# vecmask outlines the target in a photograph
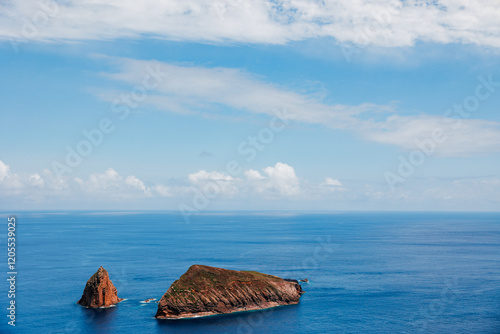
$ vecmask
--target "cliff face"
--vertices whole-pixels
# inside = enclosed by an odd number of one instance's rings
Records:
[[[81,298],[78,302],[80,305],[91,308],[108,307],[116,304],[123,300],[117,296],[117,290],[109,278],[108,272],[101,266],[98,270],[87,282]]]
[[[293,280],[285,280],[281,278],[252,271],[236,271],[200,265],[193,265],[178,279],[170,287],[159,302],[156,318],[168,318],[173,319],[194,317],[253,310],[298,303],[303,292],[299,283]]]

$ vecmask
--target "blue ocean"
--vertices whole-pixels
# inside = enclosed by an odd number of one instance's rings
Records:
[[[500,213],[357,213],[217,212],[192,215],[188,222],[177,212],[26,212],[17,214],[17,238],[16,327],[7,326],[7,280],[1,280],[3,314],[0,329],[3,333],[287,333],[500,333]],[[238,270],[253,270],[286,278],[309,279],[302,285],[305,292],[299,304],[260,311],[194,319],[174,320],[154,320],[157,304],[140,302],[149,298],[160,299],[172,282],[178,278],[194,263]],[[107,269],[120,297],[127,299],[115,307],[95,310],[83,308],[77,304],[86,282],[101,265]],[[2,248],[6,259],[7,215],[3,215]],[[8,272],[5,260],[4,278]]]

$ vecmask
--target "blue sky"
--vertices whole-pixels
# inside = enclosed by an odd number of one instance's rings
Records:
[[[144,209],[198,211],[227,209],[260,210],[498,210],[500,202],[500,70],[500,28],[494,14],[500,12],[500,5],[490,2],[471,4],[448,0],[425,5],[421,2],[331,2],[297,1],[269,2],[217,1],[210,5],[192,1],[164,3],[149,1],[143,4],[104,2],[6,2],[2,7],[0,30],[0,88],[3,93],[0,120],[0,209]],[[82,132],[94,132],[94,144]],[[66,160],[72,150],[80,157]],[[251,137],[257,138],[257,146],[252,148]],[[98,127],[105,122],[108,134]]]

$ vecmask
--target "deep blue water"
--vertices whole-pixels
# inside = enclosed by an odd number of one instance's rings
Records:
[[[17,215],[17,320],[15,330],[7,325],[7,282],[3,280],[0,293],[3,312],[0,331],[17,333],[334,333],[500,333],[500,213],[349,213],[327,214],[217,213],[192,216],[189,224],[177,213],[111,213],[73,212],[69,213],[22,213]],[[188,320],[155,320],[156,304],[140,304],[146,298],[160,298],[174,280],[184,273],[191,264],[203,264],[231,269],[254,270],[287,278],[308,278],[300,304],[264,311]],[[102,265],[107,269],[120,297],[128,299],[114,308],[94,311],[76,305],[88,278]],[[3,214],[2,250],[6,259],[6,216]]]

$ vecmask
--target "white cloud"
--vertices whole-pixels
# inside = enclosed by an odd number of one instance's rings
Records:
[[[169,188],[163,185],[156,185],[152,187],[147,187],[141,179],[131,175],[123,178],[116,170],[109,168],[103,173],[94,173],[85,178],[74,177],[74,178],[67,177],[62,179],[57,178],[50,170],[45,169],[40,172],[29,175],[19,175],[10,173],[10,167],[0,160],[0,171],[3,177],[0,178],[0,197],[14,195],[37,201],[41,201],[45,198],[58,198],[62,200],[67,199],[75,200],[86,197],[116,200],[146,197],[157,195],[164,197],[170,196]]]
[[[261,114],[280,117],[284,120],[323,125],[332,129],[348,130],[365,139],[380,143],[398,146],[406,150],[412,150],[418,147],[415,142],[430,138],[433,130],[437,128],[444,129],[448,140],[436,146],[436,154],[443,156],[466,156],[500,151],[500,122],[472,119],[461,119],[458,128],[456,121],[451,122],[445,118],[426,114],[403,116],[397,114],[393,104],[380,105],[365,103],[358,105],[328,104],[319,99],[315,94],[303,94],[269,83],[265,79],[241,70],[228,68],[208,68],[193,66],[184,66],[148,61],[107,58],[118,65],[120,71],[104,75],[110,78],[133,85],[141,85],[143,80],[149,69],[153,69],[164,77],[161,85],[155,90],[151,91],[143,103],[148,103],[159,109],[171,112],[198,113],[213,117],[219,113],[222,105],[231,109],[254,114]],[[111,102],[120,94],[100,94],[101,97]]]
[[[144,181],[132,175],[125,177],[122,176],[112,168],[108,168],[103,174],[96,173],[89,176],[87,180],[76,178],[73,181],[79,186],[74,191],[78,193],[80,191],[88,195],[97,196],[104,196],[113,200],[117,200],[137,198],[160,197],[171,197],[172,193],[171,188],[162,184],[157,184],[149,186],[144,183]],[[71,180],[67,180],[69,184],[74,182]]]
[[[87,180],[75,179],[75,181],[78,185],[80,190],[87,194],[92,194],[98,196],[109,196],[114,199],[118,199],[140,197],[148,197],[152,196],[152,189],[146,186],[142,180],[132,175],[125,177],[121,176],[117,171],[112,168],[108,168],[103,174],[96,173],[89,176]],[[166,188],[160,190],[164,193],[167,192]],[[158,188],[153,189],[157,190]]]
[[[0,186],[8,190],[12,193],[18,193],[19,189],[22,188],[23,185],[18,175],[14,173],[13,175],[10,170],[10,166],[6,164],[0,160]]]
[[[215,193],[219,193],[227,197],[244,196],[253,196],[257,194],[261,197],[278,198],[276,197],[297,195],[300,193],[299,180],[295,173],[294,168],[284,163],[278,162],[274,166],[270,166],[263,169],[264,175],[258,171],[251,169],[243,171],[244,179],[238,178],[234,178],[226,174],[215,171],[209,172],[202,170],[187,176],[195,190],[199,192]]]
[[[261,197],[277,198],[283,196],[292,196],[300,194],[299,180],[293,167],[283,163],[279,162],[272,166],[263,168],[264,175],[258,171],[251,169],[243,171],[244,179],[238,178],[234,178],[226,174],[215,171],[209,172],[202,170],[187,176],[189,180],[196,191],[211,193],[220,193],[227,197],[234,197],[238,195],[245,196],[252,196],[257,194]]]
[[[67,0],[54,7],[54,1],[44,2],[50,5],[44,9],[39,1],[25,1],[5,0],[0,5],[0,35],[4,38],[20,38],[24,34],[24,38],[45,41],[105,40],[123,38],[136,38],[147,36],[172,40],[211,42],[232,42],[278,44],[319,37],[332,37],[342,43],[369,44],[379,46],[410,46],[419,41],[441,43],[464,43],[500,47],[500,27],[497,22],[500,15],[500,3],[495,0],[443,0],[429,1],[411,0],[405,1],[389,0],[329,1],[285,0],[281,1],[261,0],[248,1],[240,0],[219,0],[215,1],[189,0],[172,0],[168,1],[144,0],[139,2],[128,0]],[[47,14],[48,20],[40,18],[40,12]],[[31,21],[32,27],[25,23]]]
[[[306,208],[311,205],[326,209],[348,208],[379,209],[430,209],[497,210],[500,200],[500,179],[495,176],[464,179],[410,178],[405,183],[405,187],[397,187],[395,191],[391,191],[386,183],[349,182],[349,189],[342,188],[341,182],[328,176],[323,184],[315,185],[298,178],[293,167],[287,164],[279,162],[263,169],[263,173],[251,169],[244,171],[245,178],[229,178],[225,173],[215,172],[193,173],[205,176],[196,178],[194,183],[187,176],[184,183],[168,186],[158,184],[147,186],[145,182],[134,176],[123,177],[111,167],[103,173],[95,173],[83,178],[67,178],[60,181],[49,169],[37,173],[22,175],[11,173],[8,165],[0,161],[3,171],[9,170],[9,174],[0,181],[0,203],[6,200],[14,200],[19,203],[58,203],[58,209],[69,202],[78,203],[96,203],[108,205],[114,202],[127,203],[137,203],[138,199],[147,200],[162,199],[161,206],[166,205],[162,198],[170,197],[169,201],[178,200],[189,204],[201,193],[214,204],[230,199],[235,201],[252,202],[268,205],[272,203],[297,203]]]
[[[42,187],[45,185],[45,180],[37,173],[36,173],[31,176],[30,175],[29,181],[30,181],[32,185]]]
[[[244,175],[250,180],[261,180],[265,178],[260,174],[260,172],[256,170],[250,169],[251,170],[244,171]]]
[[[268,175],[269,182],[264,186],[278,192],[281,195],[290,196],[299,194],[300,192],[299,180],[297,176],[293,167],[284,163],[278,162],[272,167],[268,167],[264,168],[264,172]]]
[[[160,197],[168,197],[172,196],[172,194],[169,188],[163,185],[157,185],[152,187],[152,190],[157,193]]]
[[[327,177],[324,182],[323,185],[328,186],[342,186],[342,184],[339,180],[330,178],[331,177]]]
[[[0,181],[2,181],[7,177],[9,176],[10,168],[11,167],[7,165],[1,161],[0,162]]]
[[[222,173],[216,172],[217,171],[208,172],[204,170],[200,170],[200,171],[188,175],[189,180],[193,183],[198,183],[204,181],[230,181],[234,179],[230,176]]]
[[[417,149],[425,142],[433,141],[435,147],[434,151],[437,155],[444,156],[466,156],[490,153],[500,151],[500,123],[492,121],[469,119],[448,119],[440,117],[426,115],[418,116],[403,116],[393,115],[384,122],[380,122],[370,127],[367,127],[363,134],[364,138],[381,143],[399,146],[406,150],[412,150]],[[433,131],[439,131],[441,139],[437,141],[433,139]]]
[[[96,190],[104,191],[108,190],[118,190],[118,188],[121,178],[117,172],[113,168],[109,168],[102,174],[94,174],[90,175],[88,181],[84,181],[81,183],[85,190],[95,191]]]
[[[216,171],[208,172],[204,170],[199,171],[188,175],[189,180],[193,186],[191,190],[197,189],[197,191],[211,194],[208,196],[217,196],[220,194],[227,197],[227,196],[231,197],[239,193],[239,189],[235,183],[234,178],[229,175],[222,173]]]
[[[121,71],[104,75],[108,78],[134,85],[141,85],[144,78],[152,69],[162,77],[161,85],[154,90],[150,92],[143,103],[149,103],[162,110],[184,113],[216,113],[221,105],[237,110],[248,112],[253,114],[278,115],[286,119],[294,119],[298,121],[310,123],[320,123],[327,122],[331,128],[341,129],[352,127],[357,120],[354,116],[369,112],[387,112],[394,108],[390,105],[363,104],[354,106],[341,104],[331,105],[323,104],[313,96],[303,95],[277,86],[267,82],[261,77],[239,69],[227,68],[208,68],[196,66],[183,66],[153,61],[108,58],[110,62],[116,63]],[[100,97],[111,102],[115,101],[122,93],[114,94],[107,94],[100,92]]]
[[[146,191],[146,187],[142,181],[134,176],[127,176],[126,180],[125,178],[125,183],[130,186],[137,189],[142,191]]]

